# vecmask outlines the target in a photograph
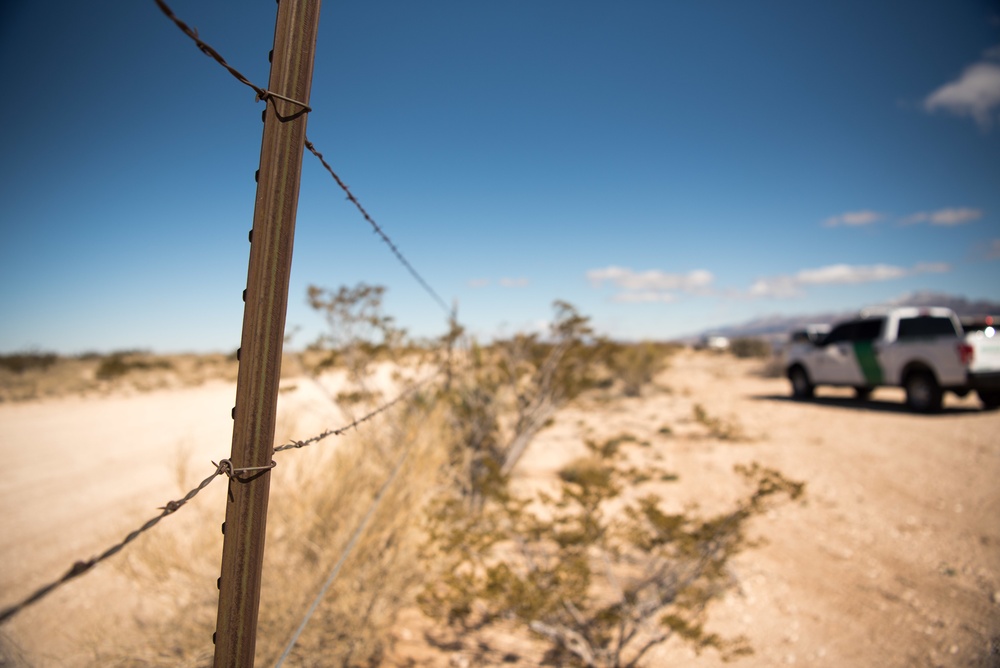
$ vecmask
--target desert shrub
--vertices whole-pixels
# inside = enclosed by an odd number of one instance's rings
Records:
[[[763,339],[749,337],[735,338],[730,343],[730,350],[732,354],[739,358],[769,358],[772,354],[772,345]]]
[[[663,345],[646,341],[634,344],[615,344],[606,359],[612,377],[622,382],[624,395],[630,397],[635,397],[639,396],[643,387],[652,381],[656,374],[666,366],[665,359],[671,350]]]
[[[588,449],[596,455],[607,458],[615,456],[618,453],[620,446],[626,443],[639,443],[638,439],[633,434],[624,433],[599,443],[595,441],[587,439],[584,442]]]
[[[110,355],[102,359],[96,371],[96,378],[100,380],[111,380],[122,377],[132,371],[139,370],[152,370],[156,369],[167,370],[172,369],[173,365],[169,360],[159,359],[135,358],[131,352],[118,352]]]
[[[775,354],[768,357],[759,372],[762,377],[767,378],[784,378],[786,375],[786,365],[784,357],[779,354]]]
[[[381,393],[367,391],[356,390],[340,392],[336,395],[337,404],[346,405],[350,405],[368,402],[372,402],[381,397]]]
[[[727,441],[741,441],[750,440],[742,426],[736,420],[728,420],[718,417],[710,415],[701,404],[695,403],[692,410],[694,421],[706,427],[711,437]]]
[[[383,298],[386,290],[384,286],[367,284],[362,282],[352,287],[342,286],[335,291],[313,285],[308,286],[308,303],[313,309],[322,314],[328,325],[328,330],[317,339],[310,347],[313,351],[324,350],[329,352],[314,366],[317,372],[330,367],[344,365],[356,379],[362,379],[367,375],[369,364],[377,359],[390,358],[398,353],[406,338],[405,330],[396,326],[394,319],[383,312]]]
[[[56,354],[52,353],[32,352],[25,352],[5,355],[0,355],[0,368],[3,368],[14,373],[20,374],[28,370],[35,369],[45,370],[57,362],[59,358]]]
[[[746,545],[746,523],[780,495],[795,499],[803,493],[803,485],[755,464],[738,470],[754,488],[728,512],[707,518],[663,512],[655,495],[626,504],[624,514],[611,518],[605,507],[621,493],[621,474],[603,458],[591,457],[575,461],[560,471],[562,489],[543,515],[534,513],[528,501],[506,492],[490,497],[476,510],[452,496],[433,505],[429,520],[429,556],[439,568],[419,599],[423,610],[457,637],[512,619],[547,643],[545,662],[552,665],[633,666],[653,647],[676,635],[698,648],[714,647],[728,657],[750,651],[743,638],[727,639],[704,631],[707,605],[733,584],[726,563]]]
[[[549,424],[556,410],[600,382],[600,370],[595,360],[599,353],[587,318],[579,314],[573,306],[564,302],[555,302],[549,338],[544,339],[536,334],[523,334],[482,347],[473,341],[467,343],[465,350],[451,354],[453,346],[459,345],[464,333],[453,323],[447,340],[442,341],[450,354],[439,358],[446,379],[442,398],[450,408],[452,430],[447,438],[452,455],[453,471],[461,478],[455,482],[469,501],[480,498],[485,488],[493,489],[502,484],[534,436]]]

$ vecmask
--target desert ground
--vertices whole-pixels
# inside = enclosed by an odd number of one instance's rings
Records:
[[[733,466],[758,462],[806,485],[802,500],[783,502],[751,522],[752,545],[731,561],[733,587],[708,609],[708,629],[725,637],[745,636],[754,652],[730,663],[739,666],[1000,666],[1000,412],[982,412],[976,398],[948,396],[940,415],[908,414],[897,389],[881,389],[863,403],[844,390],[820,389],[814,401],[790,401],[787,380],[764,375],[762,362],[706,352],[681,351],[638,397],[585,394],[560,410],[531,443],[513,471],[513,486],[525,494],[552,486],[561,467],[586,451],[584,440],[628,436],[622,454],[638,471],[645,467],[672,472],[671,480],[642,483],[670,508],[723,509],[743,492]],[[0,402],[0,509],[0,607],[7,607],[115,542],[214,470],[210,460],[228,456],[235,383],[211,378],[197,384],[128,388]],[[0,626],[0,666],[101,666],[111,647],[155,647],[162,638],[153,621],[172,602],[149,591],[131,554],[149,550],[149,541],[181,546],[193,527],[209,524],[220,551],[225,483],[218,482],[123,551]],[[351,418],[329,401],[336,379],[319,383],[287,378],[280,396],[279,439],[306,437]],[[464,648],[432,649],[422,640],[430,624],[414,607],[400,614],[384,665],[475,666]],[[643,666],[720,666],[724,659],[712,648],[698,652],[676,637],[647,654]],[[508,665],[534,665],[531,643],[518,646]],[[283,453],[321,467],[325,456],[320,449]],[[202,598],[215,596],[215,574],[205,580]],[[276,477],[271,487],[293,484],[295,479]],[[211,652],[211,637],[191,640]],[[268,536],[268,550],[285,536]],[[290,665],[324,665],[300,659]]]

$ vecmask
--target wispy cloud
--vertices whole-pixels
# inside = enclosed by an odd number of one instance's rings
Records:
[[[846,226],[863,226],[872,224],[884,218],[883,215],[871,210],[861,210],[863,211],[848,212],[828,218],[822,224],[827,227]]]
[[[745,295],[754,298],[790,298],[805,295],[805,287],[823,285],[843,285],[869,283],[896,279],[913,275],[929,273],[943,273],[951,270],[951,266],[945,263],[920,263],[909,268],[885,264],[865,265],[836,264],[814,269],[804,269],[792,275],[785,275],[761,278],[754,282]]]
[[[930,212],[918,212],[906,217],[900,221],[904,224],[929,223],[933,225],[946,226],[953,226],[977,220],[983,216],[983,211],[979,209],[964,207],[962,208],[948,208]]]
[[[472,279],[467,282],[468,287],[475,289],[482,288],[487,286],[491,283],[490,279],[480,278]]]
[[[616,302],[627,303],[650,303],[655,302],[668,303],[676,301],[677,297],[672,293],[667,292],[645,291],[627,291],[616,294],[612,299]]]
[[[1000,238],[996,239],[992,239],[989,243],[987,249],[987,258],[993,260],[1000,259]]]
[[[523,277],[517,278],[509,278],[505,277],[500,279],[499,284],[501,287],[514,288],[521,288],[529,286],[529,280]]]
[[[932,112],[942,109],[956,115],[972,117],[984,129],[990,128],[997,112],[1000,108],[1000,64],[991,61],[1000,60],[1000,46],[989,48],[984,53],[985,60],[968,66],[957,79],[942,86],[930,94],[924,101],[925,110]]]
[[[605,268],[590,270],[586,275],[592,286],[597,289],[608,283],[620,290],[612,299],[618,302],[671,302],[677,298],[675,293],[680,292],[691,294],[708,294],[711,290],[715,275],[708,271],[699,269],[686,273],[671,273],[655,270],[637,272],[627,268],[610,266]]]

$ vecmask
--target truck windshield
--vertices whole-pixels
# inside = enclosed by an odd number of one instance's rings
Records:
[[[957,333],[951,319],[943,317],[927,316],[920,316],[909,318],[903,318],[899,320],[898,339],[909,339],[935,337],[943,336],[956,337]]]

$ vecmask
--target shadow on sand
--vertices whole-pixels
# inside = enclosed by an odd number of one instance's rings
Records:
[[[863,400],[851,397],[833,397],[819,396],[808,399],[800,399],[785,395],[767,394],[769,395],[753,395],[752,399],[762,401],[771,401],[792,403],[811,404],[844,409],[886,413],[894,413],[930,417],[946,415],[966,415],[979,414],[986,411],[977,407],[957,406],[945,406],[939,411],[935,413],[919,413],[911,411],[904,403],[898,400],[871,398]]]

